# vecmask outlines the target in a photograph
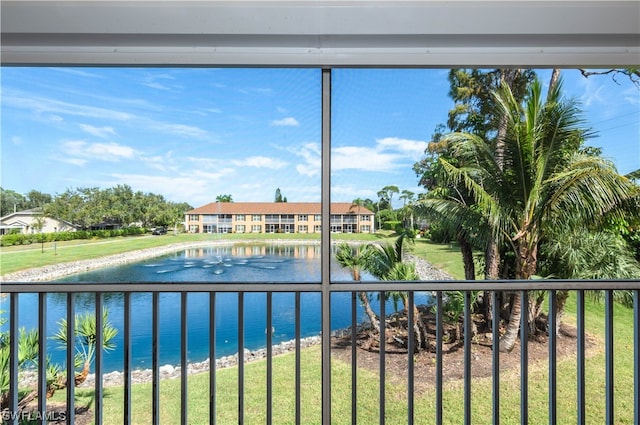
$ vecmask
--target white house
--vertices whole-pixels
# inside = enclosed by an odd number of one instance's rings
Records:
[[[33,233],[48,233],[61,232],[76,231],[77,227],[67,222],[49,217],[43,216],[40,208],[19,211],[12,213],[0,218],[0,235],[7,234],[19,228],[20,233],[26,234]]]

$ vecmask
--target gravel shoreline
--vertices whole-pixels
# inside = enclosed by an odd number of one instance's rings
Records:
[[[79,261],[36,268],[8,274],[1,277],[0,282],[26,282],[51,281],[67,275],[81,273],[95,269],[133,262],[168,254],[183,249],[210,246],[230,246],[237,243],[251,243],[252,241],[208,241],[199,243],[179,243],[158,247],[112,255],[96,259]],[[415,263],[417,273],[421,280],[453,280],[450,275],[434,267],[424,259],[407,253],[406,259]],[[159,367],[160,379],[171,379],[181,377],[181,366],[164,365]],[[124,381],[124,374],[118,370],[103,375],[103,385],[108,386],[122,385]],[[132,372],[132,383],[152,382],[152,369],[137,369]],[[201,373],[209,371],[210,359],[204,361],[188,363],[187,374]],[[231,367],[237,365],[238,353],[215,360],[216,369]],[[273,346],[273,355],[279,355],[295,350],[295,340],[280,343]],[[245,363],[266,358],[266,348],[252,351],[245,349],[244,356]],[[322,341],[320,335],[301,339],[300,343],[302,348],[318,344]],[[312,244],[320,242],[310,241],[275,240],[270,243],[297,244]],[[95,380],[95,375],[91,373],[80,387],[93,387]],[[31,377],[27,375],[22,378],[28,381]],[[264,243],[264,241],[253,241],[255,242]]]

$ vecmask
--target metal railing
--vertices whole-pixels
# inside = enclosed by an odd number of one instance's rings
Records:
[[[445,407],[443,403],[443,295],[447,290],[464,292],[463,337],[462,422],[470,425],[472,416],[472,366],[471,291],[492,291],[493,317],[499,317],[497,291],[519,292],[523,309],[520,341],[529,341],[526,308],[530,291],[548,291],[549,329],[555,329],[556,291],[565,290],[576,291],[576,417],[579,424],[586,423],[585,362],[586,358],[585,291],[604,291],[604,310],[605,332],[604,345],[605,367],[603,372],[606,424],[617,423],[615,407],[613,290],[632,290],[634,319],[633,340],[626,344],[633,349],[633,388],[634,424],[640,422],[640,281],[432,281],[428,282],[373,282],[312,284],[268,283],[250,284],[158,283],[105,284],[35,283],[6,283],[1,291],[9,297],[10,360],[9,365],[9,410],[2,413],[6,422],[18,424],[18,416],[12,416],[10,412],[18,412],[19,375],[18,370],[18,301],[21,294],[38,293],[39,365],[46,364],[47,293],[66,293],[67,335],[72,335],[75,327],[74,300],[76,294],[89,292],[95,295],[96,330],[102,328],[104,297],[107,293],[124,293],[124,397],[122,409],[125,423],[132,423],[131,296],[137,293],[152,293],[152,396],[150,422],[160,424],[159,298],[162,293],[180,293],[180,353],[181,423],[192,423],[188,410],[188,349],[187,294],[206,293],[209,297],[209,351],[210,365],[216,365],[216,294],[238,292],[237,413],[238,423],[245,423],[245,314],[244,295],[253,291],[266,294],[266,398],[266,423],[273,423],[273,314],[272,297],[275,292],[295,293],[295,423],[306,423],[302,416],[301,369],[300,296],[306,293],[334,293],[351,292],[351,417],[343,423],[358,423],[357,346],[356,293],[362,291],[377,293],[385,300],[386,291],[408,291],[408,323],[413,323],[415,293],[427,291],[433,294],[435,302],[435,417],[423,419],[430,423],[442,424]],[[321,423],[331,424],[331,340],[330,317],[325,317],[330,299],[322,296],[322,400]],[[491,412],[487,412],[493,424],[501,423],[499,327],[495,319],[492,326],[492,341]],[[413,326],[407,326],[406,423],[413,424],[416,419],[414,356],[416,352]],[[548,340],[548,423],[554,424],[558,421],[556,332],[550,332]],[[529,364],[527,344],[520,344],[520,424],[534,423],[529,416]],[[379,338],[379,424],[387,422],[386,363],[385,338]],[[95,360],[95,424],[103,423],[103,350],[97,350]],[[41,423],[45,423],[47,379],[45,367],[37,369],[38,407]],[[216,367],[209,367],[209,423],[216,423],[217,407]],[[74,423],[75,407],[75,387],[69,384],[66,390],[66,423]],[[73,364],[74,340],[68,337],[66,363]],[[74,368],[67,368],[67,382],[74,382]],[[379,304],[379,317],[386,317],[385,302]],[[97,332],[96,346],[102,347],[102,334]],[[385,334],[385,321],[380,321],[381,335]],[[197,418],[198,423],[207,421],[203,418]]]

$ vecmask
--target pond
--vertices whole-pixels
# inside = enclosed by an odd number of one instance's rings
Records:
[[[203,247],[188,249],[140,262],[105,268],[60,279],[57,282],[145,282],[180,281],[217,283],[242,282],[283,282],[318,283],[320,279],[320,245],[274,245]],[[143,369],[151,367],[152,351],[152,295],[145,293],[134,293],[131,298],[132,308],[132,367]],[[204,293],[190,293],[187,299],[188,341],[188,362],[205,361],[209,356],[209,295]],[[180,364],[180,293],[162,293],[160,297],[160,364]],[[238,293],[217,293],[215,309],[216,329],[216,358],[235,354],[238,350]],[[246,349],[255,350],[266,346],[266,293],[248,293],[244,294],[244,343]],[[108,320],[119,330],[114,342],[116,349],[104,355],[104,372],[123,370],[123,350],[124,296],[120,293],[104,294],[104,305],[108,312]],[[273,344],[295,339],[295,293],[273,293]],[[321,312],[320,293],[301,293],[301,337],[319,335],[321,328]],[[347,328],[351,323],[351,293],[333,293],[331,301],[331,326],[333,330]],[[58,322],[66,316],[66,295],[53,293],[47,297],[47,334],[52,335],[59,327]],[[37,328],[37,294],[22,294],[19,303],[19,327]],[[95,312],[94,293],[81,293],[76,296],[76,313]],[[331,269],[332,281],[351,281],[350,273],[332,260]],[[49,341],[47,350],[55,363],[64,364],[64,350],[60,350],[53,341]],[[357,316],[360,323],[367,317],[358,304]],[[416,303],[426,303],[429,296],[416,294]],[[0,309],[6,313],[8,309],[8,300],[2,298]],[[375,280],[372,276],[365,274],[362,280]],[[394,307],[390,300],[386,311],[393,311]],[[376,296],[372,300],[372,307],[377,308]]]

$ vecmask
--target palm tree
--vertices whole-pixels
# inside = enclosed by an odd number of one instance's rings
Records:
[[[222,202],[229,203],[233,202],[232,195],[230,194],[221,194],[216,196],[216,202]]]
[[[75,316],[75,327],[74,336],[76,341],[75,367],[81,369],[80,373],[75,375],[75,386],[79,385],[85,381],[95,357],[97,333],[95,316],[89,313],[81,314]],[[110,351],[114,349],[113,339],[117,334],[117,329],[113,327],[111,323],[108,319],[108,311],[104,309],[103,316],[103,344],[102,348],[106,351]],[[61,348],[66,348],[68,336],[67,335],[67,324],[66,319],[62,319],[58,322],[59,326],[58,332],[50,338],[57,340]]]
[[[369,246],[361,245],[357,247],[353,247],[343,241],[337,248],[335,256],[337,261],[343,268],[347,268],[351,270],[353,281],[361,281],[361,273],[367,265],[371,253]],[[371,307],[368,293],[364,291],[359,291],[358,295],[365,311],[374,329],[379,333],[380,329],[379,320],[375,313]]]
[[[381,280],[406,281],[419,280],[414,264],[403,262],[404,254],[404,240],[412,240],[409,233],[405,232],[398,237],[393,245],[389,244],[382,245],[376,244],[369,245],[370,249],[369,257],[366,266],[366,270]],[[416,341],[416,347],[419,349],[426,337],[426,333],[418,308],[414,304],[413,324]],[[408,293],[400,291],[386,291],[386,299],[380,302],[384,302],[389,298],[402,300],[404,312],[407,318],[409,313]]]
[[[599,157],[586,155],[579,151],[580,144],[590,134],[585,130],[575,101],[561,99],[561,83],[551,90],[545,102],[541,95],[541,84],[536,81],[530,87],[525,103],[519,104],[506,84],[494,94],[500,115],[506,117],[507,129],[502,156],[504,168],[497,162],[492,147],[479,137],[466,133],[454,133],[445,137],[454,158],[460,158],[463,166],[458,167],[443,158],[439,158],[448,181],[456,185],[462,183],[474,201],[470,207],[484,215],[495,236],[509,244],[515,255],[515,278],[528,279],[537,273],[538,247],[548,228],[576,228],[594,224],[605,214],[621,214],[620,208],[626,200],[639,195],[629,180],[618,174],[613,164]],[[511,314],[507,330],[501,340],[501,351],[511,351],[518,334],[521,312],[520,293],[516,291],[511,307]]]

